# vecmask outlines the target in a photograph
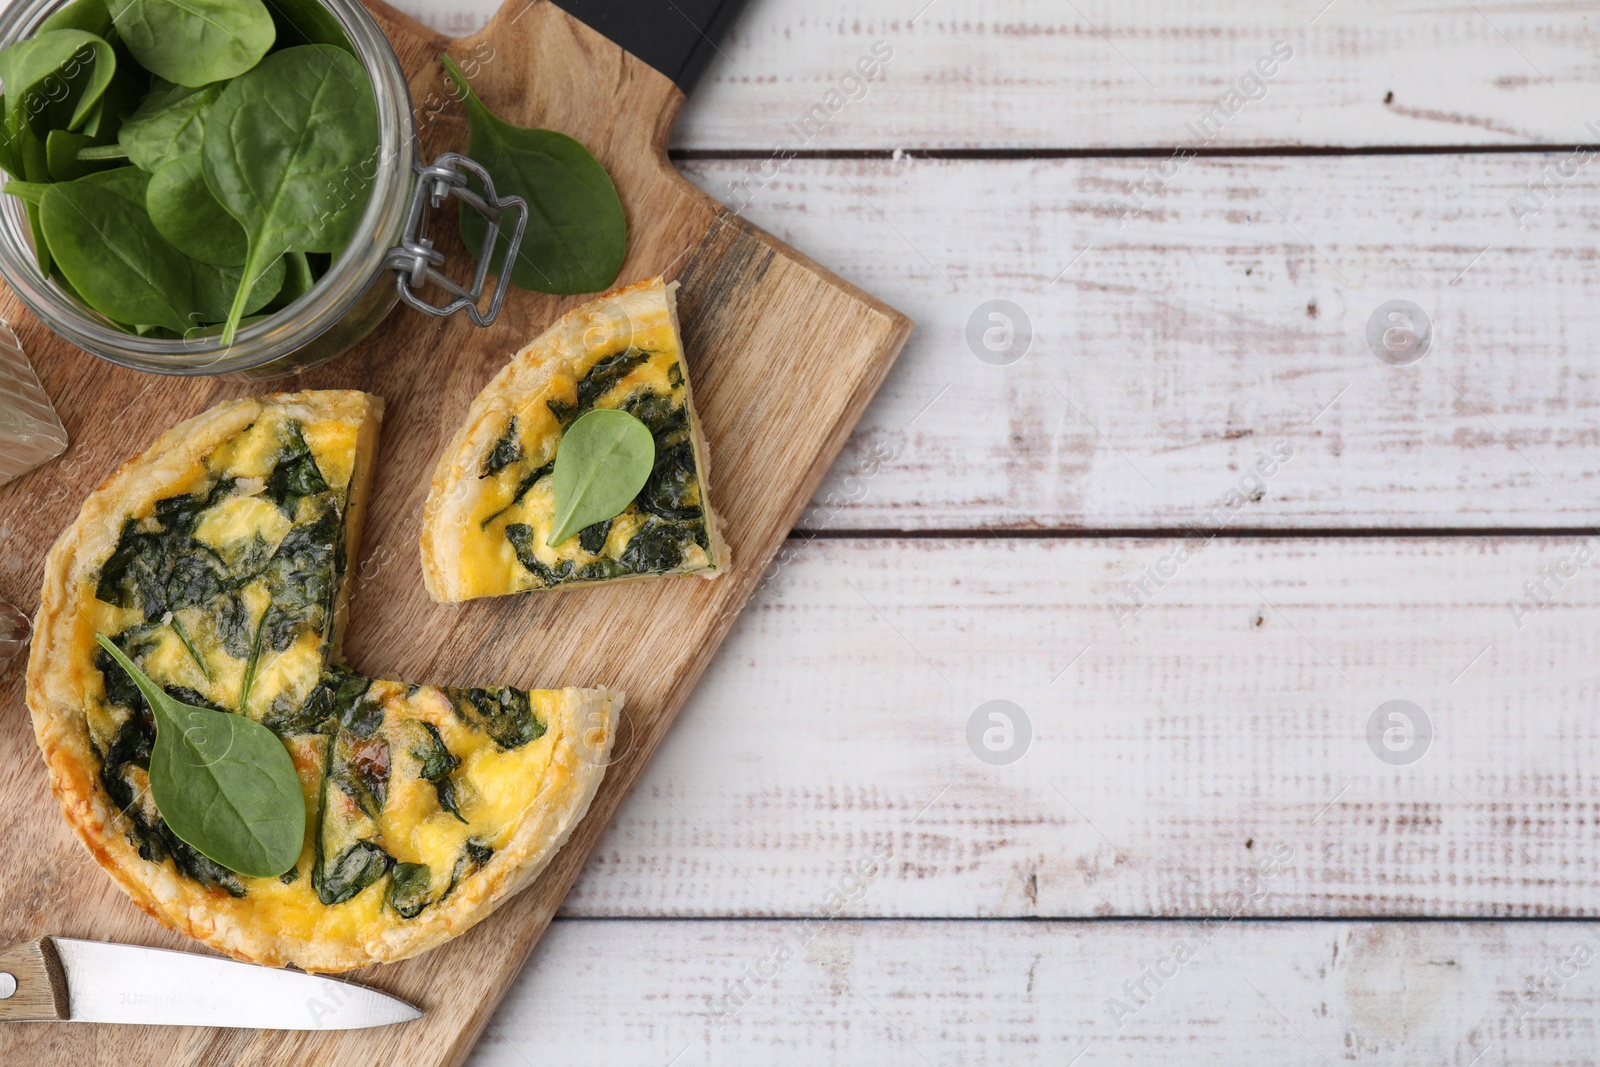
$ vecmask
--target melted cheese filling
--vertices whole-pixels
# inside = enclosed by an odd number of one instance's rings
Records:
[[[586,551],[575,536],[554,547],[547,543],[555,511],[553,480],[548,473],[527,489],[521,484],[525,474],[554,462],[564,428],[550,405],[575,404],[582,375],[556,374],[544,390],[522,402],[514,411],[522,460],[478,481],[470,488],[476,495],[459,549],[463,562],[463,599],[538,588],[546,584],[521,563],[506,530],[519,524],[533,528],[532,550],[539,562],[554,569],[567,561],[578,566],[598,560],[618,560],[650,517],[635,504],[613,519],[605,542],[598,552]],[[620,409],[643,396],[669,396],[685,407],[688,401],[681,351],[669,322],[634,334],[633,345],[649,356],[596,399],[593,408]],[[675,574],[712,569],[716,564],[704,546],[685,543],[680,565],[652,573]],[[616,349],[601,348],[591,352],[580,369],[585,374]],[[698,476],[692,500],[698,506],[702,501]],[[696,455],[697,474],[704,466]]]

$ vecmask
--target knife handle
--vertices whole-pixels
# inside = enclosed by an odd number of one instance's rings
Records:
[[[69,1019],[69,1005],[66,975],[54,945],[47,936],[33,941],[20,943],[0,950],[0,1021],[60,1021]]]

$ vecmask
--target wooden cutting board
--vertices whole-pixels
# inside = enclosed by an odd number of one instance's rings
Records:
[[[45,552],[92,488],[169,426],[226,398],[278,388],[362,388],[388,402],[374,495],[358,566],[345,658],[369,675],[438,684],[607,685],[628,693],[614,762],[584,823],[538,882],[462,938],[410,961],[353,975],[425,1008],[425,1019],[398,1026],[334,1034],[27,1023],[0,1026],[0,1064],[354,1065],[460,1063],[554,914],[590,851],[756,585],[896,356],[910,329],[908,320],[725,210],[674,172],[664,150],[683,96],[670,80],[544,0],[513,0],[476,37],[450,40],[371,0],[409,75],[426,158],[466,144],[465,119],[446,94],[437,56],[477,57],[474,86],[490,107],[514,122],[564,131],[584,142],[611,171],[629,216],[631,246],[620,282],[662,273],[679,278],[682,326],[697,402],[711,446],[710,485],[732,549],[733,568],[717,581],[686,578],[442,607],[423,592],[417,548],[421,510],[434,461],[477,392],[514,351],[575,301],[514,291],[492,329],[397,309],[371,338],[330,365],[269,385],[149,376],[112,367],[54,337],[8,292],[0,292],[0,314],[13,324],[74,440],[66,455],[0,490],[0,596],[34,612]],[[136,910],[90,859],[60,816],[33,739],[19,663],[0,678],[0,807],[6,829],[0,888],[0,945],[51,934],[198,950]],[[463,264],[453,226],[435,226],[442,251]],[[751,707],[752,729],[766,711]]]

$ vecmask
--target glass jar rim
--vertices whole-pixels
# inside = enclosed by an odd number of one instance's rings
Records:
[[[212,375],[244,372],[271,363],[308,344],[337,323],[372,284],[381,283],[388,243],[379,236],[397,232],[407,210],[416,152],[414,121],[407,81],[391,44],[359,0],[317,0],[342,27],[372,83],[378,118],[379,140],[372,167],[372,194],[352,239],[313,287],[286,307],[238,331],[233,344],[224,347],[216,335],[190,339],[146,338],[122,330],[87,308],[39,271],[24,207],[17,197],[0,195],[0,276],[34,314],[72,343],[121,366],[171,375]],[[72,0],[19,0],[0,12],[0,48],[29,36],[43,19]]]

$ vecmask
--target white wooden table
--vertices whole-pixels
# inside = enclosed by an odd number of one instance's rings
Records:
[[[472,1059],[475,1067],[563,1064],[1579,1064],[1600,1059],[1600,733],[1600,538],[1592,522],[1600,486],[1600,170],[1571,145],[1600,142],[1600,26],[1593,3],[1221,0],[754,0],[678,127],[677,154],[692,180],[917,319],[918,331],[803,524],[620,815]],[[498,1],[409,0],[401,5],[447,32],[475,29]],[[893,51],[880,76],[830,114],[826,96],[879,41]],[[989,313],[988,301],[1010,302],[1011,343]],[[826,115],[803,145],[794,130],[820,102]],[[1011,729],[978,708],[1006,700]],[[804,150],[778,165],[775,143]]]

